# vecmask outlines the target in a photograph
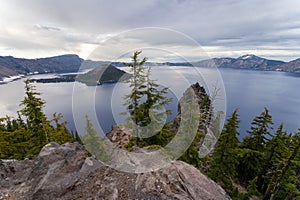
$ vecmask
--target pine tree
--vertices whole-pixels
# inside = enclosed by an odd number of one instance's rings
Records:
[[[249,134],[249,136],[245,137],[245,138],[242,144],[242,147],[262,152],[264,151],[266,142],[270,139],[268,138],[273,136],[272,135],[269,131],[271,127],[269,126],[273,124],[272,120],[272,116],[269,113],[269,111],[266,107],[263,112],[259,116],[255,117],[252,123],[251,130],[246,132],[250,133]]]
[[[147,125],[151,122],[150,118],[151,112],[150,108],[153,110],[151,111],[155,110],[155,116],[160,119],[155,119],[157,120],[155,121],[162,121],[161,118],[165,117],[165,115],[169,115],[173,112],[171,110],[163,111],[161,110],[164,110],[164,106],[170,103],[172,100],[171,98],[167,98],[166,96],[168,92],[168,88],[166,87],[159,89],[159,85],[156,82],[156,80],[152,80],[151,77],[151,67],[149,67],[147,71],[146,78],[146,92],[145,90],[146,97],[146,101],[142,104],[145,109],[143,109],[143,110],[146,115],[145,120],[145,124],[143,125]]]
[[[241,183],[247,184],[249,182],[247,181],[253,180],[256,176],[256,175],[260,173],[262,169],[262,165],[261,164],[263,161],[263,153],[258,151],[246,148],[240,148],[239,147],[237,157],[238,155],[238,164],[239,162],[237,169],[238,175],[238,179],[239,179]]]
[[[299,158],[300,144],[300,133],[296,133],[292,138],[292,140],[290,148],[290,152],[288,156],[278,164],[275,170],[272,174],[273,174],[270,181],[266,191],[264,195],[264,199],[269,199],[274,200],[276,197],[284,182],[284,179],[288,177],[285,177],[295,164],[296,159]]]
[[[74,141],[71,135],[65,126],[66,122],[59,123],[59,120],[63,118],[61,114],[57,115],[55,113],[53,121],[57,127],[53,127],[42,110],[44,106],[45,102],[39,97],[40,93],[36,92],[35,87],[31,83],[29,79],[28,79],[23,82],[25,82],[25,95],[24,99],[20,105],[24,107],[17,113],[18,117],[15,119],[8,117],[0,119],[0,158],[19,159],[23,159],[27,157],[32,157],[37,155],[45,144],[50,141],[57,142],[61,144],[67,142],[72,142]],[[5,121],[5,124],[1,123]]]
[[[141,126],[144,127],[151,123],[151,126],[149,126],[145,129],[142,130],[141,135],[144,139],[144,145],[152,145],[154,144],[163,146],[167,144],[168,140],[172,135],[167,133],[169,133],[169,126],[165,124],[165,118],[172,113],[171,110],[164,110],[164,106],[170,103],[172,99],[170,98],[166,98],[165,96],[167,93],[168,88],[164,86],[161,90],[155,80],[150,79],[151,73],[151,68],[149,67],[147,71],[146,78],[146,87],[144,93],[146,100],[141,104],[139,108],[140,112],[144,114],[140,120],[141,122]]]
[[[96,158],[103,161],[108,161],[109,159],[109,157],[107,153],[106,152],[103,140],[101,136],[99,135],[98,134],[96,128],[95,130],[92,123],[90,120],[87,115],[85,116],[86,122],[85,133],[87,133],[83,136],[82,140],[86,148],[91,154],[95,155]]]
[[[32,142],[30,142],[35,144],[31,145],[33,150],[32,154],[37,154],[42,147],[49,142],[48,133],[46,129],[46,123],[50,123],[48,122],[45,114],[44,114],[42,110],[44,106],[45,102],[39,97],[40,93],[36,91],[35,86],[31,84],[30,79],[27,79],[24,81],[25,85],[25,95],[24,99],[21,103],[20,105],[24,107],[20,112],[26,119],[26,128],[27,134],[30,134],[29,138],[31,138]]]
[[[4,118],[0,118],[0,159],[10,158],[11,154],[11,146],[10,146],[8,134],[6,124],[8,123],[4,122],[8,119]]]
[[[233,190],[230,187],[231,183],[231,179],[237,176],[237,167],[238,163],[237,150],[239,143],[237,136],[239,135],[238,129],[240,120],[236,109],[227,121],[216,145],[211,160],[209,176],[218,182],[221,182],[222,185],[229,190]]]
[[[170,110],[164,111],[164,106],[172,100],[170,98],[166,98],[168,88],[165,87],[161,88],[156,82],[150,78],[151,74],[151,69],[143,66],[148,59],[144,57],[141,61],[138,57],[143,51],[135,51],[131,63],[125,63],[126,66],[130,67],[132,74],[132,78],[127,81],[130,83],[131,90],[130,94],[125,96],[125,104],[130,115],[127,121],[131,121],[131,124],[127,122],[127,125],[132,129],[133,133],[132,135],[136,138],[135,145],[143,146],[147,145],[147,141],[143,141],[143,143],[139,144],[140,140],[144,140],[141,138],[147,138],[157,133],[159,133],[164,126],[166,116],[172,112]],[[145,127],[150,124],[151,123],[149,127],[142,129],[139,127]]]
[[[249,183],[247,187],[247,191],[249,196],[251,197],[252,196],[260,196],[260,194],[258,190],[257,189],[257,183],[258,177],[255,177],[253,180],[249,181]]]
[[[145,81],[145,77],[143,64],[148,60],[144,57],[141,61],[138,57],[142,52],[143,51],[136,51],[133,56],[132,59],[132,63],[123,63],[130,68],[132,75],[132,79],[131,77],[128,81],[130,84],[131,89],[132,87],[131,93],[125,96],[125,100],[126,100],[125,104],[130,115],[130,119],[132,120],[132,124],[128,126],[133,129],[133,135],[136,139],[136,145],[137,145],[139,141],[139,137],[138,129],[135,127],[141,125],[141,118],[143,118],[143,113],[140,112],[139,109],[140,102],[144,95],[144,89],[146,88]]]
[[[280,125],[277,130],[275,135],[271,139],[271,140],[266,143],[266,147],[262,164],[262,171],[259,173],[258,178],[258,187],[262,193],[263,192],[264,192],[269,181],[271,175],[268,171],[273,168],[283,159],[287,156],[288,149],[288,143],[290,139],[290,136],[284,131],[283,130],[283,124],[280,124]]]
[[[66,127],[67,122],[65,121],[64,121],[60,123],[60,120],[62,120],[63,116],[61,113],[54,113],[53,116],[52,122],[54,122],[54,127],[50,126],[50,124],[47,124],[47,129],[49,133],[49,140],[57,142],[58,144],[62,144],[68,142],[73,142],[75,138],[73,138],[71,133],[70,133]]]
[[[227,121],[217,143],[215,147],[213,156],[212,157],[212,162],[211,164],[212,172],[216,176],[223,176],[232,177],[236,175],[237,155],[237,150],[239,143],[238,137],[236,137],[240,134],[237,129],[238,129],[240,120],[239,121],[237,110],[235,110]]]

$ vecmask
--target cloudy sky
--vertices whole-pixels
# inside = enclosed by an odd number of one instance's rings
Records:
[[[83,58],[88,58],[95,48],[102,49],[101,53],[111,54],[115,57],[122,53],[119,46],[126,46],[126,51],[144,46],[153,48],[172,50],[172,55],[159,58],[171,61],[176,53],[194,60],[201,59],[204,51],[209,57],[223,57],[227,56],[236,57],[249,53],[269,58],[289,61],[300,57],[300,0],[179,0],[111,0],[107,1],[97,0],[0,0],[0,56],[11,55],[17,57],[34,58],[52,56],[62,54],[77,54]],[[198,43],[198,47],[186,41],[186,37]],[[145,27],[156,27],[156,32],[151,29],[141,29]],[[163,28],[160,32],[158,28]],[[113,44],[111,48],[107,47]],[[107,43],[108,40],[113,42]]]

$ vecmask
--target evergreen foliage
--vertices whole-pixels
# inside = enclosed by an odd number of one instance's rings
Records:
[[[99,136],[96,129],[95,130],[92,123],[86,114],[86,116],[85,116],[86,122],[85,133],[87,133],[83,136],[82,140],[86,148],[91,154],[95,155],[96,158],[103,161],[108,161],[109,159],[109,157],[105,150],[104,142],[103,141],[103,137]]]
[[[237,129],[238,129],[240,120],[236,109],[227,121],[217,143],[215,147],[214,152],[211,158],[210,167],[210,171],[208,175],[215,180],[222,186],[232,193],[234,189],[230,181],[237,176],[238,154],[238,149],[239,141],[237,137],[240,134]]]
[[[148,145],[152,145],[152,140],[165,140],[165,142],[161,141],[162,144],[165,143],[167,138],[164,137],[165,133],[167,132],[168,126],[162,126],[165,122],[164,120],[171,112],[170,110],[164,111],[164,106],[168,104],[172,100],[166,97],[168,87],[161,87],[155,82],[157,81],[151,79],[151,68],[143,66],[147,60],[145,56],[141,61],[138,57],[143,51],[136,51],[132,57],[132,63],[123,63],[130,68],[133,77],[127,80],[131,88],[131,92],[125,96],[125,105],[130,115],[127,120],[127,126],[132,129],[132,135],[135,139],[135,146],[142,147]],[[145,127],[150,124],[150,122],[152,126],[142,129],[138,127]]]
[[[299,186],[300,182],[300,133],[289,134],[283,130],[282,123],[273,135],[269,130],[272,123],[272,117],[269,113],[268,109],[265,108],[264,112],[260,115],[254,118],[249,133],[240,143],[235,136],[238,134],[237,129],[238,122],[236,116],[236,110],[228,120],[220,137],[218,142],[215,147],[213,155],[206,159],[210,160],[210,165],[207,172],[210,177],[217,182],[230,194],[233,199],[248,199],[253,196],[257,198],[265,200],[270,199],[298,199],[300,192]],[[242,186],[244,186],[248,193],[241,193],[233,186],[233,182],[236,182]],[[224,145],[229,137],[231,135],[231,141],[229,146]],[[225,159],[221,159],[225,155],[231,155]],[[232,151],[232,154],[227,153]]]
[[[217,177],[224,176],[230,178],[231,178],[237,175],[236,169],[237,163],[238,165],[237,158],[237,150],[239,142],[238,137],[236,137],[240,134],[237,130],[239,126],[238,125],[240,121],[238,118],[237,110],[236,109],[228,120],[227,119],[227,124],[225,124],[224,129],[221,134],[219,138],[218,142],[215,147],[213,157],[212,155],[211,170],[212,174]]]
[[[264,151],[266,142],[267,142],[272,135],[269,131],[270,127],[273,123],[272,121],[272,117],[269,113],[269,111],[266,107],[263,112],[258,116],[254,118],[253,122],[251,124],[250,131],[248,131],[249,135],[244,140],[242,144],[243,147],[246,148],[259,151],[262,152]]]
[[[63,116],[60,114],[54,114],[52,120],[48,120],[46,116],[43,112],[43,107],[45,106],[45,102],[39,97],[40,93],[36,91],[35,87],[28,79],[24,81],[25,85],[25,96],[20,105],[23,107],[17,114],[19,116],[15,119],[7,116],[0,119],[0,159],[21,159],[33,157],[38,154],[43,146],[50,142],[56,142],[60,144],[68,142],[73,142],[75,141],[66,127],[66,122],[60,122]],[[51,125],[51,121],[55,123],[55,126]]]
[[[133,150],[136,146],[140,147],[152,148],[165,147],[174,137],[176,133],[170,131],[170,123],[165,123],[166,116],[172,113],[170,110],[164,110],[164,106],[170,103],[172,99],[166,97],[168,89],[167,87],[162,87],[158,85],[156,80],[151,79],[151,68],[143,66],[147,60],[147,58],[139,59],[138,56],[143,52],[139,51],[135,51],[131,63],[125,63],[126,66],[130,67],[132,75],[132,78],[128,80],[132,89],[130,93],[124,97],[126,101],[125,105],[130,114],[126,125],[133,131],[133,135],[130,139],[129,143],[125,146],[129,151]],[[179,159],[182,160],[199,168],[201,164],[199,153],[199,143],[205,134],[197,132],[195,135],[196,130],[191,130],[191,126],[193,123],[195,128],[199,122],[199,118],[195,117],[198,112],[199,109],[191,109],[192,103],[190,102],[186,104],[187,109],[180,114],[194,115],[193,120],[189,117],[183,117],[181,123],[187,124],[183,128],[181,137],[178,137],[179,143],[186,142],[192,143],[190,146]],[[210,102],[208,97],[206,97],[202,104],[202,109],[207,106]],[[194,137],[193,141],[184,141],[189,139]],[[188,97],[188,99],[194,100],[193,96]],[[189,94],[194,94],[194,92],[190,92]],[[195,112],[196,114],[191,114]],[[147,128],[142,128],[147,126]]]
[[[139,139],[140,138],[137,127],[136,129],[135,127],[137,126],[141,126],[145,120],[144,117],[146,118],[143,114],[143,113],[139,111],[141,102],[144,95],[144,90],[145,92],[146,84],[145,86],[146,79],[144,71],[145,70],[143,65],[147,60],[147,58],[143,58],[142,60],[138,59],[139,54],[143,53],[140,51],[136,51],[133,56],[132,59],[132,63],[125,63],[125,65],[129,67],[131,71],[132,75],[132,78],[126,81],[130,83],[130,87],[132,88],[131,93],[130,93],[125,96],[125,100],[126,100],[125,104],[130,115],[130,118],[127,120],[132,120],[132,124],[128,123],[131,127],[133,130],[133,135],[136,139],[136,145],[138,145]]]
[[[288,149],[287,150],[287,156],[281,158],[281,161],[276,165],[274,167],[270,172],[272,176],[271,177],[267,188],[264,194],[264,199],[273,199],[278,198],[277,194],[283,189],[282,193],[285,189],[285,193],[292,192],[293,195],[299,194],[299,186],[298,188],[295,186],[299,185],[299,167],[300,133],[297,133],[291,137],[291,141]],[[292,194],[288,194],[289,197]],[[292,176],[295,175],[295,177]]]

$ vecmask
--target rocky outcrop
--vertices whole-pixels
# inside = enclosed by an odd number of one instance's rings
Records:
[[[135,147],[133,151],[128,152],[125,147],[128,143],[130,139],[132,130],[120,125],[121,126],[115,125],[107,135],[104,141],[106,152],[110,157],[109,165],[115,169],[135,173],[154,171],[161,168],[170,166],[170,163],[182,156],[190,146],[194,140],[196,133],[202,133],[203,136],[199,142],[193,145],[199,146],[199,155],[203,157],[211,152],[217,140],[220,133],[216,117],[214,117],[212,103],[204,88],[197,83],[190,86],[184,93],[179,102],[177,116],[169,122],[170,131],[174,136],[165,147],[146,148],[142,148]],[[98,152],[92,152],[96,156]]]
[[[114,125],[109,133],[106,134],[106,136],[110,141],[111,142],[117,147],[121,149],[122,149],[126,150],[125,145],[129,143],[131,135],[126,128],[118,126],[119,125]]]
[[[210,98],[206,92],[205,88],[203,87],[197,82],[197,83],[191,85],[184,93],[178,104],[178,114],[174,118],[174,119],[169,122],[170,128],[171,126],[170,132],[174,134],[178,133],[181,124],[182,112],[187,110],[182,108],[181,104],[188,103],[193,99],[197,105],[198,110],[198,114],[201,120],[198,122],[198,126],[197,131],[206,134],[211,134],[210,130],[214,129],[211,125],[214,119],[212,103]],[[113,144],[120,148],[126,149],[123,147],[129,142],[130,136],[130,130],[126,129],[126,128],[115,125],[112,129],[106,136]],[[204,140],[202,140],[200,146],[203,144]],[[219,136],[217,134],[214,138]]]
[[[193,98],[196,102],[198,106],[197,106],[199,110],[198,112],[200,116],[200,120],[198,124],[198,128],[197,132],[205,133],[206,134],[212,121],[213,113],[212,109],[213,109],[210,97],[208,95],[204,87],[200,86],[200,85],[197,81],[197,83],[191,85],[190,87],[193,91]],[[180,104],[185,101],[188,102],[190,97],[189,94],[189,89],[187,89],[184,93],[182,98],[180,99],[178,107],[178,115],[170,122],[171,132],[177,133],[178,129],[179,129],[182,112],[182,110]]]
[[[180,161],[175,161],[171,166],[153,172],[136,174],[117,171],[106,166],[101,162],[91,157],[88,157],[88,153],[82,145],[76,143],[60,145],[52,143],[45,146],[37,157],[32,160],[15,161],[13,160],[0,160],[0,199],[52,199],[127,199],[198,199],[214,199],[219,200],[226,199],[230,199],[226,194],[223,189],[192,166]]]

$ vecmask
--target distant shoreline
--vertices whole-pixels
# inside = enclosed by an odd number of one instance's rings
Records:
[[[2,78],[5,80],[0,81],[0,85],[3,85],[20,79],[25,78],[29,76],[33,77],[37,75],[41,75],[54,74],[58,75],[57,77],[49,78],[32,78],[31,82],[44,83],[50,83],[71,82],[75,82],[76,78],[77,75],[83,73],[66,71],[65,72],[55,73],[48,73],[50,72],[44,73],[33,73],[25,75],[23,74],[18,75],[14,76],[6,77]],[[216,69],[224,69],[241,70],[245,70],[263,72],[273,72],[286,73],[294,77],[300,77],[300,72],[291,72],[279,70],[269,70],[253,69],[245,68],[225,67],[219,67]],[[161,67],[165,66],[177,68],[175,67],[192,67],[207,68],[209,69],[213,67],[210,67],[195,66],[191,65],[189,66],[185,65],[179,66],[181,65],[160,65]],[[115,80],[109,80],[96,84],[99,85],[113,83],[119,82]],[[77,80],[78,82],[82,82],[80,81]],[[121,68],[123,67],[118,67]]]

